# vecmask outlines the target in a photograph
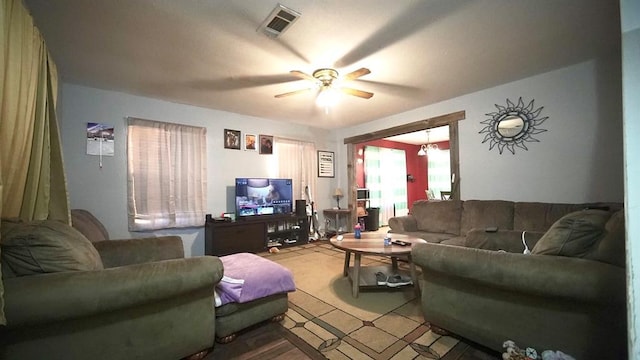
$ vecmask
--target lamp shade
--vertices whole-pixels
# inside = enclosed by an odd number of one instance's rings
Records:
[[[334,196],[337,197],[343,197],[343,194],[341,189],[340,188],[336,188],[334,192]]]

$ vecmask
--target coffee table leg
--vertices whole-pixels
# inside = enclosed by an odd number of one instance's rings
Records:
[[[352,293],[353,297],[357,298],[359,295],[359,284],[361,256],[360,252],[355,254],[353,273],[352,286]]]
[[[419,283],[417,276],[415,265],[412,260],[411,254],[407,257],[410,269],[410,274],[413,284],[414,288],[418,294],[420,294]]]
[[[392,264],[392,268],[393,270],[397,270],[398,268],[398,259],[395,257],[391,257]]]
[[[345,255],[345,259],[343,271],[343,276],[348,276],[348,273],[350,261],[351,253],[350,251],[346,251]]]

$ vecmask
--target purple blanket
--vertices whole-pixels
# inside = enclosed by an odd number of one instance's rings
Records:
[[[288,269],[274,262],[256,255],[248,253],[238,253],[230,255],[219,257],[224,266],[224,275],[222,280],[216,286],[216,306],[220,306],[231,302],[244,303],[260,298],[279,293],[295,291],[295,285],[292,274]]]

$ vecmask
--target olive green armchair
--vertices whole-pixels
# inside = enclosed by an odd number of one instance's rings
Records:
[[[208,350],[214,345],[215,333],[214,287],[223,277],[223,265],[217,257],[208,256],[185,258],[182,240],[176,236],[122,240],[110,240],[104,227],[87,211],[73,211],[74,228],[60,222],[46,221],[27,223],[2,221],[2,269],[4,288],[5,313],[7,324],[2,330],[1,359],[167,359],[176,360]]]

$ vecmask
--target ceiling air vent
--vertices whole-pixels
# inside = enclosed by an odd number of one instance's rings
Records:
[[[270,14],[261,25],[258,30],[270,37],[277,38],[296,21],[301,14],[280,4],[278,4],[274,10]]]

